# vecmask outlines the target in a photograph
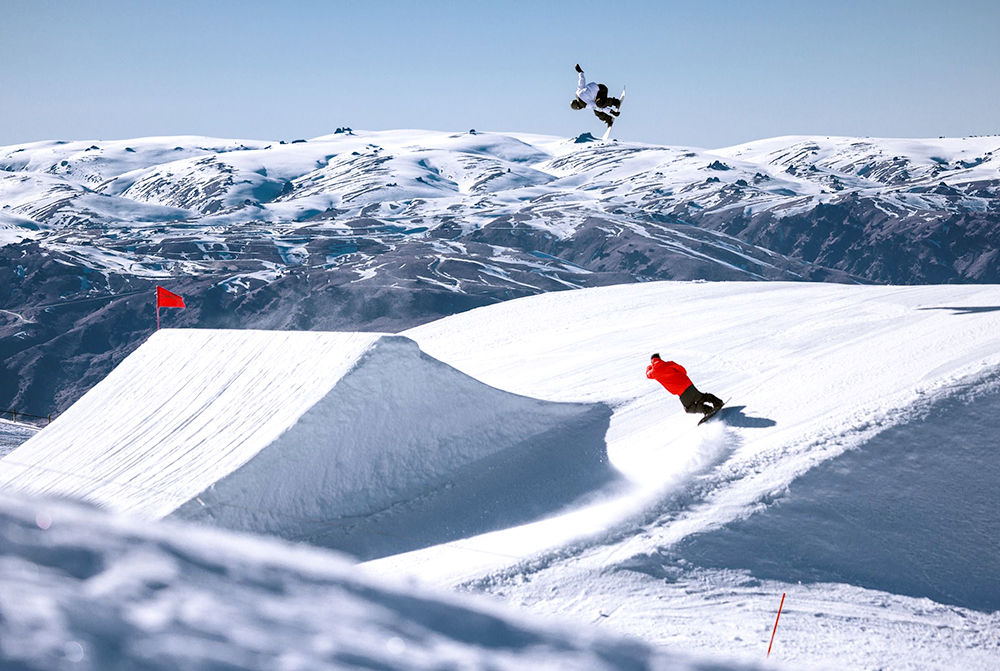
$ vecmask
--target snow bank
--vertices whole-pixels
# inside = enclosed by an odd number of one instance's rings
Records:
[[[572,668],[587,671],[619,669],[703,670],[723,668],[715,663],[682,658],[591,628],[543,621],[482,600],[448,594],[436,595],[409,585],[378,583],[330,552],[180,524],[148,524],[112,517],[74,505],[44,501],[15,501],[0,495],[0,659],[0,668],[21,670],[198,669],[206,671],[295,669],[300,671],[356,668],[394,670],[440,669],[551,670]]]
[[[995,437],[1000,434],[1000,378],[975,381],[956,395],[934,400],[925,416],[884,431],[862,446],[816,467],[791,483],[788,491],[764,511],[714,532],[686,538],[673,552],[701,567],[748,569],[756,578],[803,584],[842,582],[995,614],[1000,619],[1000,541],[996,495],[1000,469]]]
[[[365,554],[394,552],[526,520],[564,506],[611,479],[603,439],[611,411],[599,405],[546,402],[495,390],[427,356],[408,338],[375,334],[198,330],[161,330],[43,432],[0,461],[0,485],[35,494],[72,496],[111,510],[155,520],[171,514],[232,528],[335,544]],[[348,526],[342,520],[381,513],[381,519]],[[414,527],[423,516],[431,519],[419,531]],[[384,540],[363,542],[358,535]]]

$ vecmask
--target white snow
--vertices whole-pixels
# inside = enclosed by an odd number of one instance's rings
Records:
[[[940,595],[933,575],[911,589],[892,577],[839,574],[834,560],[851,563],[850,554],[830,552],[826,568],[805,561],[809,525],[789,536],[775,520],[783,500],[835,506],[821,491],[851,454],[870,455],[876,435],[889,440],[881,478],[869,479],[866,492],[904,486],[895,466],[928,457],[940,441],[895,436],[961,390],[988,388],[1000,368],[1000,286],[900,287],[789,283],[690,283],[641,284],[543,294],[455,315],[390,338],[376,334],[295,334],[168,331],[155,336],[62,417],[0,462],[7,486],[34,493],[81,493],[105,507],[155,518],[169,514],[341,547],[364,559],[367,573],[393,579],[408,575],[430,585],[487,592],[535,613],[573,617],[676,649],[762,661],[781,593],[789,595],[771,659],[794,661],[800,668],[995,669],[1000,658],[1000,609],[967,606],[960,595]],[[951,538],[947,551],[981,558],[965,568],[968,583],[988,586],[1000,569],[983,536],[999,528],[998,512],[979,508],[997,457],[993,431],[982,421],[964,436],[986,468],[969,467],[939,484],[953,491],[946,511],[961,521],[964,506],[975,507],[976,526]],[[720,419],[702,427],[643,372],[652,351],[684,364],[698,388],[731,400]],[[883,548],[890,565],[934,568],[944,562],[914,505],[895,508],[891,495],[878,504],[892,518],[894,532],[918,545]],[[754,575],[753,554],[738,533],[755,519],[788,557],[771,578]],[[877,535],[876,513],[842,524],[828,510],[813,519],[846,549],[849,531]],[[248,426],[259,410],[276,413],[254,429]],[[153,398],[163,405],[132,419]],[[791,497],[800,481],[814,489]],[[932,561],[905,554],[938,553]],[[176,353],[185,365],[163,363]]]
[[[190,330],[160,330],[50,426],[0,462],[0,485],[31,494],[73,496],[112,511],[156,520],[170,514],[187,519],[208,519],[217,525],[325,543],[328,535],[343,536],[346,518],[378,514],[401,502],[425,499],[419,512],[442,520],[415,535],[447,534],[446,529],[471,524],[461,514],[477,512],[477,530],[565,504],[587,491],[583,482],[599,480],[608,409],[580,404],[551,403],[497,391],[422,354],[412,340],[379,334]],[[530,505],[482,505],[453,512],[447,510],[483,474],[467,471],[473,465],[482,470],[490,457],[491,485],[533,486]],[[541,452],[549,463],[573,456],[579,463],[581,482],[538,483],[523,471],[523,463]],[[387,535],[389,526],[407,526],[418,513],[411,510],[375,524]],[[397,531],[393,551],[413,546],[404,531]],[[564,446],[567,454],[552,454]]]
[[[696,214],[773,213],[775,220],[855,195],[902,218],[940,218],[944,213],[983,212],[990,206],[989,192],[1000,167],[1000,137],[914,140],[792,136],[714,150],[623,142],[578,142],[568,138],[510,133],[453,133],[421,130],[355,131],[291,143],[179,136],[103,142],[46,142],[0,148],[0,246],[33,240],[56,256],[70,255],[98,272],[155,278],[170,274],[199,275],[208,270],[240,273],[230,279],[272,281],[282,274],[268,271],[266,254],[237,255],[245,262],[234,272],[226,261],[178,252],[175,245],[158,246],[158,240],[189,240],[242,234],[280,253],[281,268],[329,264],[322,246],[302,244],[303,238],[338,230],[392,247],[410,239],[426,242],[440,226],[459,226],[463,234],[487,227],[525,226],[563,240],[598,221],[649,235],[674,254],[715,261],[754,280],[753,265],[729,264],[734,238],[703,239],[689,249],[678,226]],[[232,293],[244,291],[235,281],[227,286]],[[365,218],[378,222],[371,228],[362,225]]]
[[[426,352],[495,387],[553,401],[604,402],[615,408],[606,440],[610,461],[633,485],[630,506],[618,499],[597,509],[612,517],[634,512],[718,460],[731,481],[717,492],[712,506],[692,509],[658,532],[658,542],[670,543],[749,514],[760,497],[781,488],[814,465],[859,444],[889,425],[906,420],[909,405],[964,378],[1000,364],[1000,315],[987,312],[962,320],[943,307],[1000,304],[997,287],[871,287],[770,283],[651,283],[531,297],[458,315],[407,332]],[[644,377],[644,366],[653,350],[685,363],[698,387],[731,398],[749,424],[757,417],[762,427],[696,430],[676,400]],[[564,533],[517,529],[470,541],[478,549],[506,554],[512,542],[535,550],[566,541],[565,530],[580,528],[567,522],[558,525]],[[434,555],[427,577],[449,584],[450,563]],[[381,563],[403,567],[423,557],[398,557]],[[453,570],[460,579],[468,578],[468,568],[460,562]],[[476,569],[493,560],[483,554]]]
[[[352,216],[366,216],[366,208],[378,208],[376,215],[389,221],[411,216],[443,216],[461,208],[464,227],[487,225],[499,214],[518,212],[530,202],[538,214],[547,212],[543,199],[558,198],[560,217],[538,216],[530,225],[566,230],[597,211],[608,215],[623,204],[642,210],[680,197],[702,208],[720,205],[720,189],[741,180],[754,183],[732,206],[761,208],[782,204],[787,198],[822,196],[833,177],[844,188],[872,193],[905,173],[908,186],[995,178],[1000,154],[998,138],[955,138],[919,140],[785,136],[717,150],[611,142],[578,143],[559,137],[492,133],[450,133],[414,130],[337,133],[294,144],[194,137],[148,138],[109,142],[37,143],[0,148],[0,197],[13,214],[31,219],[57,216],[51,223],[71,222],[95,216],[114,226],[145,226],[183,220],[188,227],[196,219],[205,227],[244,224],[249,220],[288,223],[335,207]],[[717,160],[729,170],[708,170]],[[912,207],[937,207],[915,199]],[[786,172],[791,165],[800,169],[799,175]],[[962,201],[975,208],[975,197]]]
[[[914,420],[927,400],[951,393],[957,384],[1000,367],[1000,288],[994,286],[872,287],[803,284],[658,283],[537,296],[454,316],[407,332],[424,350],[493,386],[550,400],[605,402],[616,408],[607,437],[609,459],[634,484],[629,493],[558,518],[461,541],[462,547],[482,550],[480,555],[451,551],[447,545],[367,563],[369,569],[385,575],[413,573],[436,585],[489,590],[541,612],[571,612],[580,615],[629,604],[628,612],[601,621],[648,640],[681,642],[706,651],[718,645],[719,630],[692,622],[682,633],[649,620],[650,608],[692,608],[680,585],[671,591],[655,576],[623,572],[622,565],[656,563],[639,559],[757,512],[804,473],[894,425]],[[891,625],[862,608],[871,593],[854,587],[817,587],[795,601],[808,612],[827,598],[857,602],[864,630],[824,619],[798,641],[797,660],[813,664],[844,658],[872,665],[889,664],[901,650],[916,669],[915,655],[937,660],[962,659],[963,668],[992,668],[998,647],[984,656],[979,647],[993,640],[980,636],[971,648],[963,633],[966,624],[995,633],[1000,620],[965,609],[944,608],[939,613],[962,612],[959,621],[917,615],[928,610],[919,600],[884,596],[900,607],[894,618],[914,618],[906,634],[925,642],[926,636],[944,637],[933,654],[899,638]],[[674,398],[643,376],[644,365],[653,350],[684,363],[698,387],[731,399],[729,421],[696,429]],[[724,615],[724,628],[762,616],[756,611],[774,607],[757,582],[748,582],[753,597]],[[714,620],[724,614],[711,604],[717,592],[707,585],[699,616]],[[836,643],[817,644],[820,627],[838,626]],[[682,587],[733,580],[693,575]],[[732,645],[754,658],[758,642],[747,639]],[[769,596],[795,587],[772,584],[765,591]],[[865,648],[866,628],[876,641]],[[979,570],[996,573],[996,562]],[[668,503],[692,495],[688,504]],[[517,562],[499,555],[520,553]]]
[[[710,671],[719,667],[589,628],[548,622],[483,599],[433,593],[402,582],[373,581],[335,553],[172,523],[148,524],[109,516],[63,502],[12,499],[5,495],[0,501],[0,666],[12,670],[199,669],[203,671],[369,669],[397,671],[471,669],[556,671],[569,668],[587,671],[611,670]],[[725,668],[751,668],[726,664]]]
[[[36,434],[40,430],[36,426],[16,422],[11,419],[6,419],[0,418],[0,457],[1,457],[11,452]]]
[[[266,333],[249,331],[164,330],[157,333],[39,435],[0,463],[0,482],[36,494],[76,496],[116,512],[126,512],[156,519],[169,513],[239,467],[282,435],[308,408],[321,400],[379,335],[359,334]]]
[[[831,171],[860,187],[866,181],[873,186],[882,178],[889,179],[905,168],[911,178],[932,180],[937,175],[931,174],[936,168],[943,175],[935,181],[995,179],[1000,162],[1000,137],[992,136],[957,138],[921,139],[806,136],[787,136],[756,141],[713,151],[717,154],[766,167],[779,167],[813,165]],[[859,176],[863,181],[854,181]]]

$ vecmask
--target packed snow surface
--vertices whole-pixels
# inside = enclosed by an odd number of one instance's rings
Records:
[[[995,433],[990,424],[960,411],[972,402],[992,409],[1000,366],[1000,288],[993,286],[868,287],[819,283],[645,283],[547,294],[482,308],[410,330],[398,341],[373,335],[332,388],[364,403],[400,385],[386,353],[402,356],[431,381],[429,368],[470,385],[457,391],[505,405],[504,394],[537,408],[546,420],[524,440],[497,440],[509,449],[477,451],[439,480],[429,475],[414,489],[398,488],[390,506],[382,499],[294,531],[368,559],[366,571],[383,577],[414,576],[428,584],[490,593],[537,613],[567,615],[654,643],[705,654],[720,652],[753,662],[763,659],[781,594],[788,594],[771,658],[810,668],[995,669],[1000,659],[1000,611],[992,585],[1000,571],[993,548],[1000,521],[988,493],[995,492]],[[308,511],[267,509],[317,467],[297,451],[310,440],[292,440],[321,400],[287,422],[272,462],[263,448],[243,468],[212,474],[216,497],[203,481],[191,487],[178,514],[227,524],[230,504],[248,482],[259,499],[238,527],[273,532],[277,518],[308,517]],[[653,351],[683,364],[698,387],[730,401],[719,417],[703,427],[643,371]],[[43,494],[44,466],[16,452],[4,459],[8,482]],[[431,384],[402,394],[414,417],[451,410]],[[434,461],[439,435],[458,419],[421,427],[425,449],[398,453]],[[484,426],[498,435],[528,417],[516,403]],[[74,444],[69,411],[22,448],[27,453],[62,425],[64,447]],[[912,491],[891,494],[895,488],[926,488],[941,506],[907,503]],[[923,432],[919,423],[938,417],[957,418],[945,434]],[[105,491],[107,508],[131,496],[118,485]],[[944,468],[938,446],[966,462]],[[258,462],[272,479],[240,476]],[[949,570],[948,553],[966,556],[960,572]],[[369,479],[360,456],[347,464]],[[219,357],[240,357],[239,348],[220,348]],[[135,382],[134,403],[152,382]],[[970,446],[946,446],[952,435]],[[934,534],[954,518],[949,534]],[[393,457],[375,470],[393,470]],[[350,416],[374,424],[373,414]],[[277,359],[260,370],[281,369]]]
[[[318,402],[378,338],[378,334],[342,334],[332,338],[310,333],[265,334],[245,331],[160,331],[44,431],[0,462],[2,483],[31,493],[75,496],[115,511],[157,518],[169,513],[239,467],[283,434],[307,408]]]
[[[463,540],[461,553],[444,546],[368,563],[369,569],[384,574],[415,573],[434,584],[488,591],[540,612],[573,613],[649,640],[711,650],[722,644],[753,659],[768,639],[771,619],[783,592],[789,592],[790,634],[775,645],[783,658],[814,666],[908,668],[995,668],[1000,658],[1000,604],[987,588],[979,600],[944,595],[950,581],[966,582],[965,592],[996,582],[1000,564],[989,537],[1000,528],[996,505],[986,509],[981,491],[995,491],[996,433],[977,419],[963,436],[979,444],[975,450],[950,450],[969,465],[938,471],[940,489],[953,489],[940,516],[969,520],[947,536],[949,545],[942,549],[921,507],[894,504],[906,497],[880,496],[880,508],[839,532],[878,536],[883,516],[891,517],[896,534],[912,541],[879,551],[883,565],[928,576],[891,576],[891,567],[864,577],[843,568],[856,550],[855,568],[871,564],[865,540],[854,540],[826,564],[810,565],[794,539],[782,535],[776,542],[788,552],[783,569],[753,574],[760,564],[744,557],[769,541],[755,534],[753,544],[725,543],[725,555],[706,568],[684,557],[682,544],[740,522],[782,500],[799,477],[851,450],[863,450],[878,434],[916,422],[939,404],[959,393],[977,398],[995,384],[1000,363],[1000,288],[993,286],[872,287],[771,283],[651,283],[531,297],[451,317],[407,332],[424,350],[493,386],[550,400],[607,403],[615,409],[607,437],[609,460],[634,485],[629,492],[544,522]],[[653,351],[685,365],[697,387],[730,400],[719,419],[700,428],[660,386],[644,377],[644,367]],[[922,456],[939,445],[900,438],[878,462],[885,476],[858,480],[858,493],[917,486],[904,468],[885,467],[909,459],[926,463],[934,480],[934,461]],[[965,579],[934,571],[965,552]],[[799,494],[816,505],[835,505],[816,489]],[[992,466],[976,469],[977,460],[989,460]]]
[[[535,296],[453,316],[406,332],[426,352],[497,388],[553,401],[606,403],[615,408],[607,438],[610,462],[641,490],[659,490],[716,462],[734,481],[716,494],[715,506],[689,511],[663,532],[673,539],[743,516],[766,494],[782,490],[795,476],[911,417],[922,398],[946,392],[956,383],[1000,367],[1000,289],[994,286],[883,287],[774,283],[652,283]],[[683,364],[697,387],[730,400],[725,421],[697,428],[676,399],[643,374],[653,351]]]
[[[114,511],[156,520],[167,515],[338,546],[363,555],[391,553],[472,532],[523,522],[563,506],[614,479],[603,442],[610,411],[602,405],[551,403],[495,390],[421,353],[413,340],[381,334],[192,330],[161,330],[46,429],[0,462],[0,485],[33,494],[72,496]],[[382,514],[363,526],[362,541],[346,519]],[[414,537],[413,517],[438,519]],[[565,462],[564,477],[552,483],[551,464]],[[403,515],[397,510],[400,500],[412,502]],[[551,468],[533,468],[539,457]]]

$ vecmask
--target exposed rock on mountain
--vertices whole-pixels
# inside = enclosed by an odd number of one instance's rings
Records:
[[[908,283],[937,282],[1000,282],[997,227],[1000,222],[1000,137],[929,140],[877,140],[850,138],[780,138],[712,151],[577,138],[417,131],[367,132],[340,129],[330,136],[288,143],[177,137],[105,142],[46,142],[0,148],[0,404],[43,415],[64,408],[142,341],[154,326],[153,287],[159,283],[188,298],[189,309],[164,313],[164,326],[397,331],[441,316],[520,296],[569,288],[652,280],[770,280]]]

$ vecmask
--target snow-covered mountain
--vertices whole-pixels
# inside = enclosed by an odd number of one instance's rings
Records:
[[[784,202],[750,203],[744,193],[745,212],[716,210],[696,219],[703,224],[787,255],[834,267],[883,283],[998,282],[997,226],[1000,215],[1000,136],[921,140],[819,137],[787,137],[750,143],[716,151],[734,164],[748,163],[768,168],[759,180],[766,181],[776,173],[812,184]]]
[[[1000,280],[1000,257],[995,246],[1000,182],[1000,137],[917,140],[789,137],[715,150],[527,135],[412,131],[366,132],[340,129],[333,135],[287,143],[188,137],[147,138],[123,141],[43,142],[0,148],[0,349],[7,369],[0,383],[0,404],[43,415],[63,408],[103,376],[148,334],[151,321],[150,289],[157,281],[192,299],[188,310],[170,315],[171,324],[209,327],[398,330],[474,307],[547,291],[664,279],[793,280],[908,283]]]
[[[455,315],[391,336],[355,334],[170,330],[159,333],[51,425],[0,461],[6,491],[76,495],[107,509],[132,511],[153,530],[163,514],[339,547],[361,557],[367,574],[392,580],[411,575],[427,585],[489,594],[534,614],[566,617],[691,654],[763,663],[782,593],[787,597],[770,662],[791,662],[799,668],[994,669],[1000,656],[1000,609],[996,438],[1000,425],[1000,287],[993,285],[891,287],[811,283],[662,282],[545,293]],[[643,371],[653,350],[684,364],[699,388],[731,400],[718,419],[703,427]],[[208,566],[200,551],[181,553],[181,567],[166,584],[171,591],[204,590],[206,571],[223,591],[274,586],[253,568]],[[79,557],[80,536],[64,547],[33,535],[31,544],[10,544],[13,555]],[[136,566],[160,566],[160,555],[179,555],[174,540],[163,544],[138,543]],[[117,558],[108,576],[79,578],[84,594],[108,595],[97,587],[119,575]],[[161,616],[160,601],[140,590],[136,611]],[[474,431],[453,418],[457,407],[474,415]],[[290,612],[279,589],[267,611]],[[52,599],[79,609],[78,591]],[[116,537],[86,546],[121,548]]]

